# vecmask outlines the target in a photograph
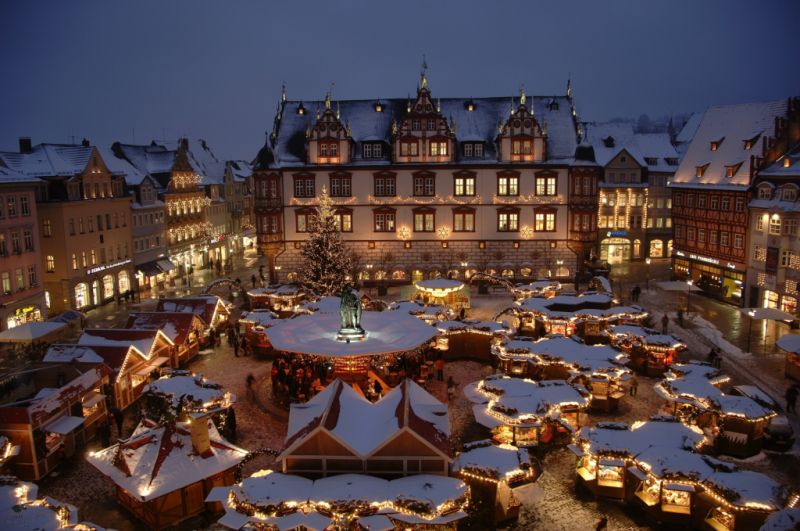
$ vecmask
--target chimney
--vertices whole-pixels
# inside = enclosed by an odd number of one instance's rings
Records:
[[[191,420],[191,438],[193,448],[196,454],[202,457],[207,457],[211,449],[208,425],[209,420],[207,416],[203,415],[204,416],[192,417]]]
[[[88,139],[84,138],[82,139],[81,145],[84,147],[90,147],[90,142]]]
[[[19,152],[24,154],[25,153],[30,153],[32,150],[32,142],[30,137],[19,137]]]

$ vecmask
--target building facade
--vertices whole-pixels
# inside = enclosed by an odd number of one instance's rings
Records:
[[[224,196],[228,215],[227,233],[231,239],[232,250],[240,251],[249,246],[255,235],[253,228],[254,223],[253,212],[252,179],[252,167],[248,162],[239,160],[226,161],[224,182],[225,190]]]
[[[4,167],[0,160],[0,289],[0,330],[6,330],[30,321],[41,321],[48,313],[42,281],[42,259],[36,201],[36,189],[42,184],[39,179],[26,176]]]
[[[779,122],[775,142],[769,142],[764,145],[763,159],[775,161],[756,174],[749,204],[749,240],[747,278],[748,293],[747,306],[754,307],[776,308],[798,316],[798,284],[800,280],[800,241],[797,236],[800,223],[800,205],[797,200],[800,195],[800,99],[791,99],[788,105],[787,119]]]
[[[6,164],[30,177],[37,177],[43,181],[37,199],[38,219],[41,232],[44,286],[53,313],[71,309],[88,309],[110,302],[133,287],[133,270],[131,228],[129,224],[131,199],[124,194],[124,181],[122,176],[112,172],[97,149],[84,140],[81,145],[40,144],[28,150],[25,144],[20,154],[6,153],[0,154]]]
[[[301,264],[300,249],[305,241],[318,196],[325,187],[332,199],[343,238],[353,250],[362,281],[389,279],[400,283],[440,276],[463,278],[482,270],[512,278],[572,277],[587,257],[595,238],[597,172],[593,160],[578,161],[580,129],[570,87],[566,96],[520,98],[434,99],[423,73],[415,99],[340,101],[290,101],[283,95],[272,133],[257,157],[254,172],[256,223],[260,251],[266,255],[272,282],[297,279]],[[571,204],[581,216],[571,218]]]
[[[775,160],[775,154],[770,154],[768,149],[779,123],[785,121],[788,105],[786,100],[714,107],[706,111],[671,184],[674,234],[673,271],[676,278],[689,280],[708,293],[735,304],[742,304],[747,289],[745,276],[748,263],[748,243],[749,221],[748,212],[749,190],[758,168]],[[758,154],[769,154],[766,158],[759,158]]]

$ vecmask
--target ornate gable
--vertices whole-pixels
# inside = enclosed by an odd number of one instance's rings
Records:
[[[406,108],[406,114],[400,122],[393,124],[393,133],[392,137],[394,157],[395,162],[449,162],[453,160],[453,153],[455,146],[455,136],[446,120],[442,115],[439,103],[433,101],[427,85],[427,78],[424,69],[416,98],[413,102],[409,99]]]
[[[544,161],[546,153],[547,132],[540,125],[536,119],[532,101],[529,109],[525,92],[521,89],[518,107],[515,111],[513,98],[510,105],[509,117],[505,124],[501,124],[499,128],[498,142],[500,149],[500,157],[502,161],[517,162]]]
[[[346,164],[350,162],[352,139],[348,125],[342,123],[338,109],[334,112],[331,107],[330,95],[326,95],[324,111],[321,115],[318,111],[315,125],[306,131],[308,161],[312,164]]]

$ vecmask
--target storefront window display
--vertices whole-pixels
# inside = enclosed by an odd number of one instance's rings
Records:
[[[718,531],[726,531],[734,529],[735,521],[734,515],[721,507],[718,507],[711,510],[705,522],[712,528]]]
[[[597,474],[598,482],[598,486],[621,488],[623,487],[623,483],[624,461],[616,459],[601,459],[599,465]]]
[[[129,275],[127,271],[123,270],[118,275],[118,281],[119,293],[123,293],[131,289]]]
[[[86,283],[81,283],[75,286],[74,291],[76,307],[81,308],[88,306],[91,304],[89,297],[88,287]]]
[[[659,503],[660,495],[661,482],[652,476],[648,476],[640,485],[637,490],[636,494],[646,505],[651,506],[655,505]]]
[[[661,496],[662,508],[663,512],[668,512],[686,514],[690,514],[691,510],[691,495],[694,489],[691,485],[668,484],[664,485]]]
[[[107,275],[103,277],[103,298],[106,299],[114,297],[114,279],[112,275]]]

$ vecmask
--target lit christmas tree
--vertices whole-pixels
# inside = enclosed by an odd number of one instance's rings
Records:
[[[302,273],[304,282],[308,289],[321,296],[332,295],[338,295],[351,284],[346,278],[351,269],[351,257],[341,238],[338,225],[330,198],[324,186],[319,199],[316,215],[311,218],[309,225],[309,239],[303,247],[301,253],[303,260]]]

